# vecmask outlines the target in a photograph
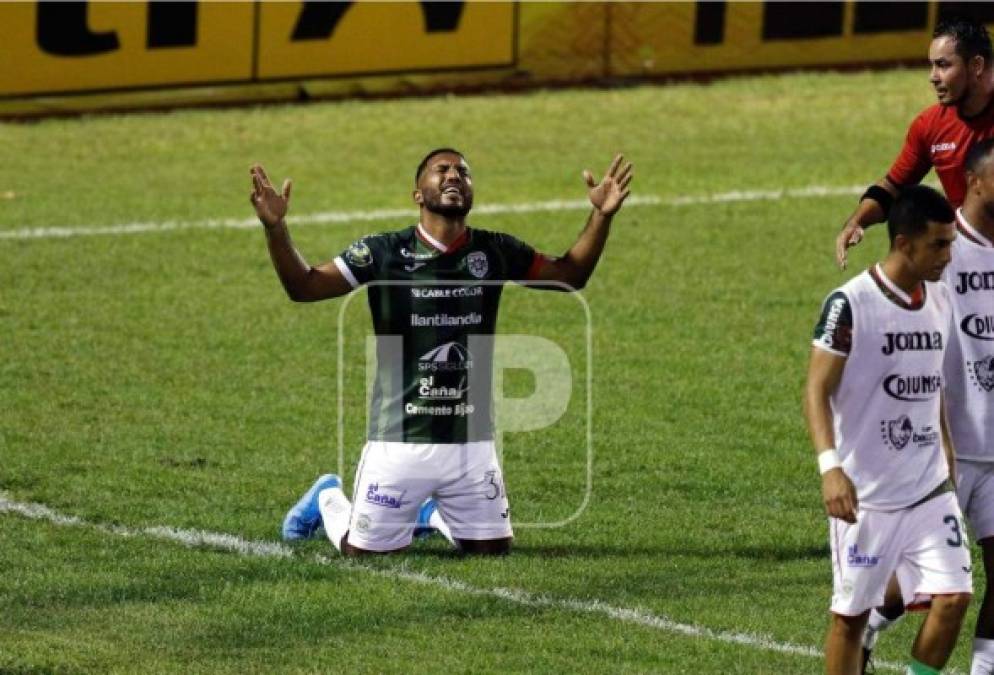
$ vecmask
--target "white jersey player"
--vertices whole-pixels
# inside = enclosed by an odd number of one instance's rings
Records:
[[[953,303],[954,328],[945,363],[945,392],[951,434],[957,451],[957,495],[973,534],[983,552],[986,586],[975,630],[971,675],[994,673],[994,551],[994,139],[974,145],[966,157],[967,196],[963,207],[957,213],[958,237],[954,243],[952,261],[943,275]]]
[[[965,157],[966,195],[963,207],[956,212],[957,237],[952,246],[952,260],[943,272],[942,280],[947,287],[953,310],[953,325],[944,364],[944,393],[951,435],[957,452],[956,461],[957,496],[973,535],[983,552],[986,583],[973,640],[971,675],[989,675],[994,672],[994,538],[994,140],[985,140],[973,146]],[[898,594],[888,593],[887,605],[872,612],[864,641],[864,654],[868,657],[877,640],[878,633],[891,625],[904,611]]]
[[[888,579],[896,573],[908,605],[919,599],[931,599],[931,607],[912,651],[911,673],[936,673],[949,658],[972,592],[969,549],[950,474],[953,446],[946,432],[942,398],[943,362],[953,325],[948,288],[936,282],[950,259],[950,248],[956,236],[953,211],[943,196],[928,187],[916,186],[906,189],[891,208],[888,226],[891,248],[884,260],[828,296],[815,334],[805,398],[805,413],[821,470],[823,498],[830,520],[833,579],[832,620],[826,642],[827,673],[849,674],[859,671],[861,638],[870,609],[882,602]]]

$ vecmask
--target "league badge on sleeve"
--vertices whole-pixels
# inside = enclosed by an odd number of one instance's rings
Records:
[[[347,250],[345,255],[346,261],[356,267],[366,267],[372,263],[372,254],[370,248],[362,239],[353,243]]]

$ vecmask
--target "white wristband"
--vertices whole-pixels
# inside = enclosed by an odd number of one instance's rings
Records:
[[[829,448],[819,453],[818,458],[819,470],[822,475],[829,471],[836,468],[841,467],[841,461],[839,456],[837,450],[833,448]]]

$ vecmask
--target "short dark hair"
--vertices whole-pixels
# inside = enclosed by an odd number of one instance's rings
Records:
[[[984,24],[972,18],[958,16],[940,20],[933,33],[933,39],[941,37],[948,37],[955,41],[955,52],[966,62],[976,56],[981,56],[984,60],[986,68],[992,64],[992,46],[990,37]]]
[[[979,173],[982,165],[986,163],[994,152],[994,138],[980,141],[972,145],[966,154],[964,162],[964,168],[967,173]]]
[[[417,168],[415,175],[415,187],[421,175],[431,158],[440,154],[447,153],[455,154],[465,160],[465,156],[460,151],[447,147],[442,148],[437,148],[431,151],[422,159]]]
[[[945,197],[935,189],[922,185],[912,185],[902,189],[890,210],[888,220],[888,232],[891,245],[899,233],[912,239],[927,232],[929,222],[948,223],[955,221],[955,212]]]

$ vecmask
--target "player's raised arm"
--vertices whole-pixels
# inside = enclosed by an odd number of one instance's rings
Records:
[[[619,154],[614,159],[601,181],[597,183],[590,171],[584,170],[583,176],[588,188],[588,196],[593,207],[585,227],[574,244],[562,257],[546,259],[536,273],[535,280],[561,282],[576,290],[582,289],[590,278],[603,251],[609,232],[611,221],[630,193],[629,187],[633,177],[633,165]]]
[[[804,403],[804,411],[809,433],[817,455],[822,478],[822,493],[824,506],[828,515],[852,523],[856,522],[856,512],[858,505],[855,487],[843,470],[835,446],[834,429],[830,398],[841,380],[847,357],[812,346]]]
[[[352,286],[335,265],[329,262],[312,268],[292,244],[285,221],[292,184],[290,178],[285,181],[280,192],[275,190],[261,165],[255,164],[250,169],[253,185],[250,200],[265,230],[269,252],[275,269],[289,297],[294,301],[307,302],[336,297],[347,294],[352,290]]]

